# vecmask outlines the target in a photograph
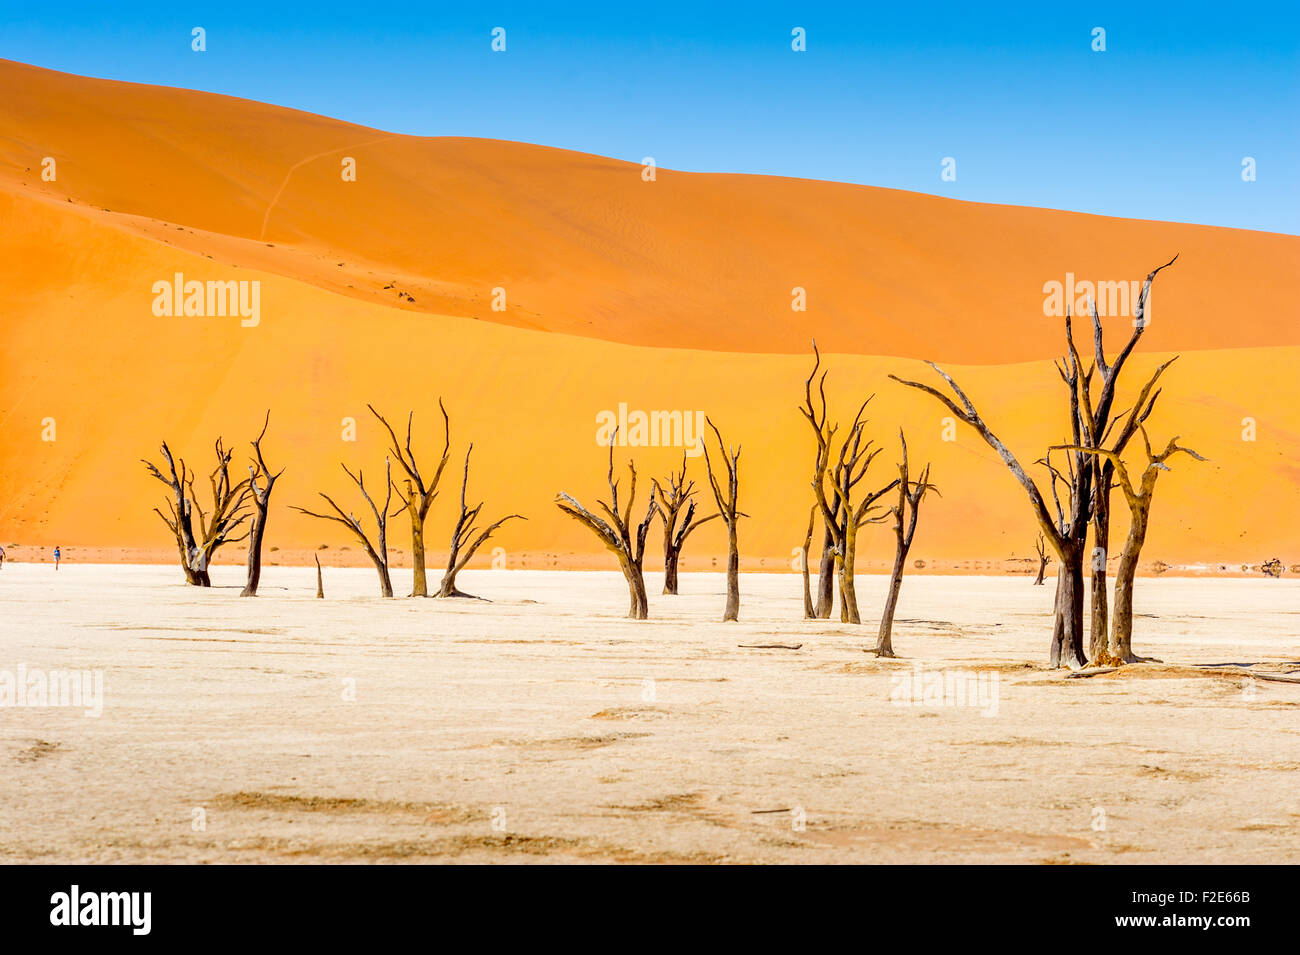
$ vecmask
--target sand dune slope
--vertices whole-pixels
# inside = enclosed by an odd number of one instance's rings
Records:
[[[96,81],[0,62],[0,211],[0,541],[7,545],[168,546],[154,508],[162,493],[139,464],[164,439],[204,471],[217,434],[244,450],[268,407],[274,411],[267,452],[284,473],[269,543],[287,550],[348,543],[334,529],[287,512],[322,489],[353,501],[340,461],[380,479],[385,451],[367,401],[399,418],[414,408],[417,448],[436,453],[439,395],[453,412],[454,464],[431,519],[430,540],[447,538],[465,444],[475,441],[471,500],[530,518],[503,531],[500,546],[532,566],[605,560],[594,539],[552,506],[559,489],[589,500],[605,489],[596,418],[605,410],[708,412],[742,446],[746,566],[786,569],[807,521],[809,436],[796,411],[814,334],[831,357],[830,396],[840,418],[873,391],[873,436],[888,446],[876,474],[888,481],[899,424],[943,491],[926,510],[914,555],[923,560],[1028,556],[1035,536],[1023,495],[997,460],[966,430],[947,441],[943,409],[886,378],[929,374],[918,358],[937,357],[959,374],[1004,439],[1030,462],[1064,435],[1059,382],[1048,360],[1059,351],[1059,327],[1041,315],[1042,283],[1071,269],[1081,276],[1122,276],[1182,252],[1159,288],[1155,322],[1133,366],[1136,374],[1180,350],[1151,430],[1157,439],[1177,432],[1211,463],[1180,462],[1161,482],[1147,556],[1168,562],[1300,560],[1300,425],[1294,369],[1300,350],[1294,237],[969,204],[878,189],[764,178],[661,173],[649,184],[627,163],[519,144],[400,137],[273,107],[196,93]],[[192,280],[260,282],[260,318],[156,316],[153,284],[179,273]],[[672,440],[634,451],[643,489],[682,455]],[[723,551],[722,533],[711,524],[695,539],[693,557],[706,567]],[[864,560],[889,557],[888,531],[870,530]],[[341,182],[338,158],[358,158],[358,182]],[[809,311],[790,311],[790,287],[807,286]],[[488,310],[491,287],[507,288],[507,312]],[[56,156],[58,179],[41,182],[41,157]],[[389,535],[396,549],[407,542],[400,518]],[[703,458],[691,458],[692,476],[704,486]]]
[[[402,136],[268,105],[197,92],[94,80],[0,60],[0,186],[112,212],[116,223],[221,261],[296,278],[354,297],[427,313],[457,315],[632,344],[759,352],[801,352],[813,334],[831,351],[929,358],[966,363],[1007,363],[1055,357],[1060,347],[1058,323],[1043,317],[1044,282],[1066,280],[1129,281],[1181,252],[1181,269],[1159,289],[1149,347],[1160,350],[1300,344],[1294,304],[1300,297],[1300,240],[1290,236],[955,201],[893,190],[774,177],[688,174],[660,168],[654,182],[643,181],[641,165],[544,147],[498,141]],[[793,288],[806,289],[807,312],[791,311]],[[41,160],[56,159],[57,180],[42,182]],[[356,160],[356,182],[344,182],[342,162]],[[494,288],[506,291],[504,311],[491,310]]]

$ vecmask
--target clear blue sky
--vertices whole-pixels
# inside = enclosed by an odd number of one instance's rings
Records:
[[[1300,3],[1007,3],[982,12],[975,3],[743,4],[605,2],[597,4],[288,3],[4,2],[0,12],[0,56],[80,74],[214,91],[308,110],[388,130],[414,134],[479,136],[542,143],[685,170],[759,173],[846,181],[1005,203],[1300,234]],[[190,51],[193,26],[207,29],[207,53]],[[491,52],[490,31],[506,28],[507,52]],[[956,158],[956,182],[940,181],[942,157]],[[807,52],[791,51],[791,29],[807,30]],[[1242,158],[1256,159],[1257,181],[1242,182]],[[1092,51],[1092,29],[1106,29],[1106,53]]]

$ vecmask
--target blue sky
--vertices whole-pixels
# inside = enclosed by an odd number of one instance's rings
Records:
[[[576,4],[83,3],[25,4],[4,0],[0,13],[0,56],[79,74],[215,91],[312,111],[388,130],[421,135],[466,135],[535,142],[687,170],[773,174],[864,183],[983,201],[1061,208],[1102,214],[1300,233],[1300,3],[1010,3],[979,11],[976,4],[677,4],[668,2]],[[193,26],[207,30],[207,52],[190,51]],[[506,28],[506,52],[491,52],[491,29]],[[807,52],[791,51],[791,29],[807,30]],[[956,159],[956,181],[940,180],[942,158]],[[1093,52],[1093,27],[1106,29],[1106,52]],[[1256,181],[1242,181],[1243,157],[1256,160]]]

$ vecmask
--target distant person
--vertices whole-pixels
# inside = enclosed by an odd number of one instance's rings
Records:
[[[59,568],[59,564],[61,559],[61,553],[60,548],[56,546],[53,553],[56,572]]]

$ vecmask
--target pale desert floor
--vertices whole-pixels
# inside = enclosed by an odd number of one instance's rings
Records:
[[[1300,684],[1244,680],[1239,664],[1275,674],[1300,671],[1300,580],[1140,580],[1136,648],[1164,660],[1082,680],[1044,669],[1052,590],[1015,577],[917,577],[906,580],[894,640],[902,659],[883,662],[864,652],[876,629],[802,620],[798,576],[744,575],[741,624],[721,625],[722,576],[683,575],[684,597],[656,597],[658,575],[649,575],[652,621],[626,621],[626,589],[617,573],[466,572],[460,583],[494,602],[378,599],[373,571],[326,569],[326,601],[315,600],[315,569],[268,568],[259,599],[238,599],[242,570],[219,567],[212,591],[185,587],[172,567],[8,564],[0,572],[0,668],[102,669],[105,707],[98,719],[71,708],[0,708],[0,862],[752,862],[1297,863],[1300,854]],[[919,660],[926,672],[997,674],[996,706],[899,705],[890,693]],[[864,615],[877,617],[884,578],[859,578]],[[803,645],[799,650],[739,648],[772,642]],[[410,572],[395,572],[395,589],[407,592]]]

